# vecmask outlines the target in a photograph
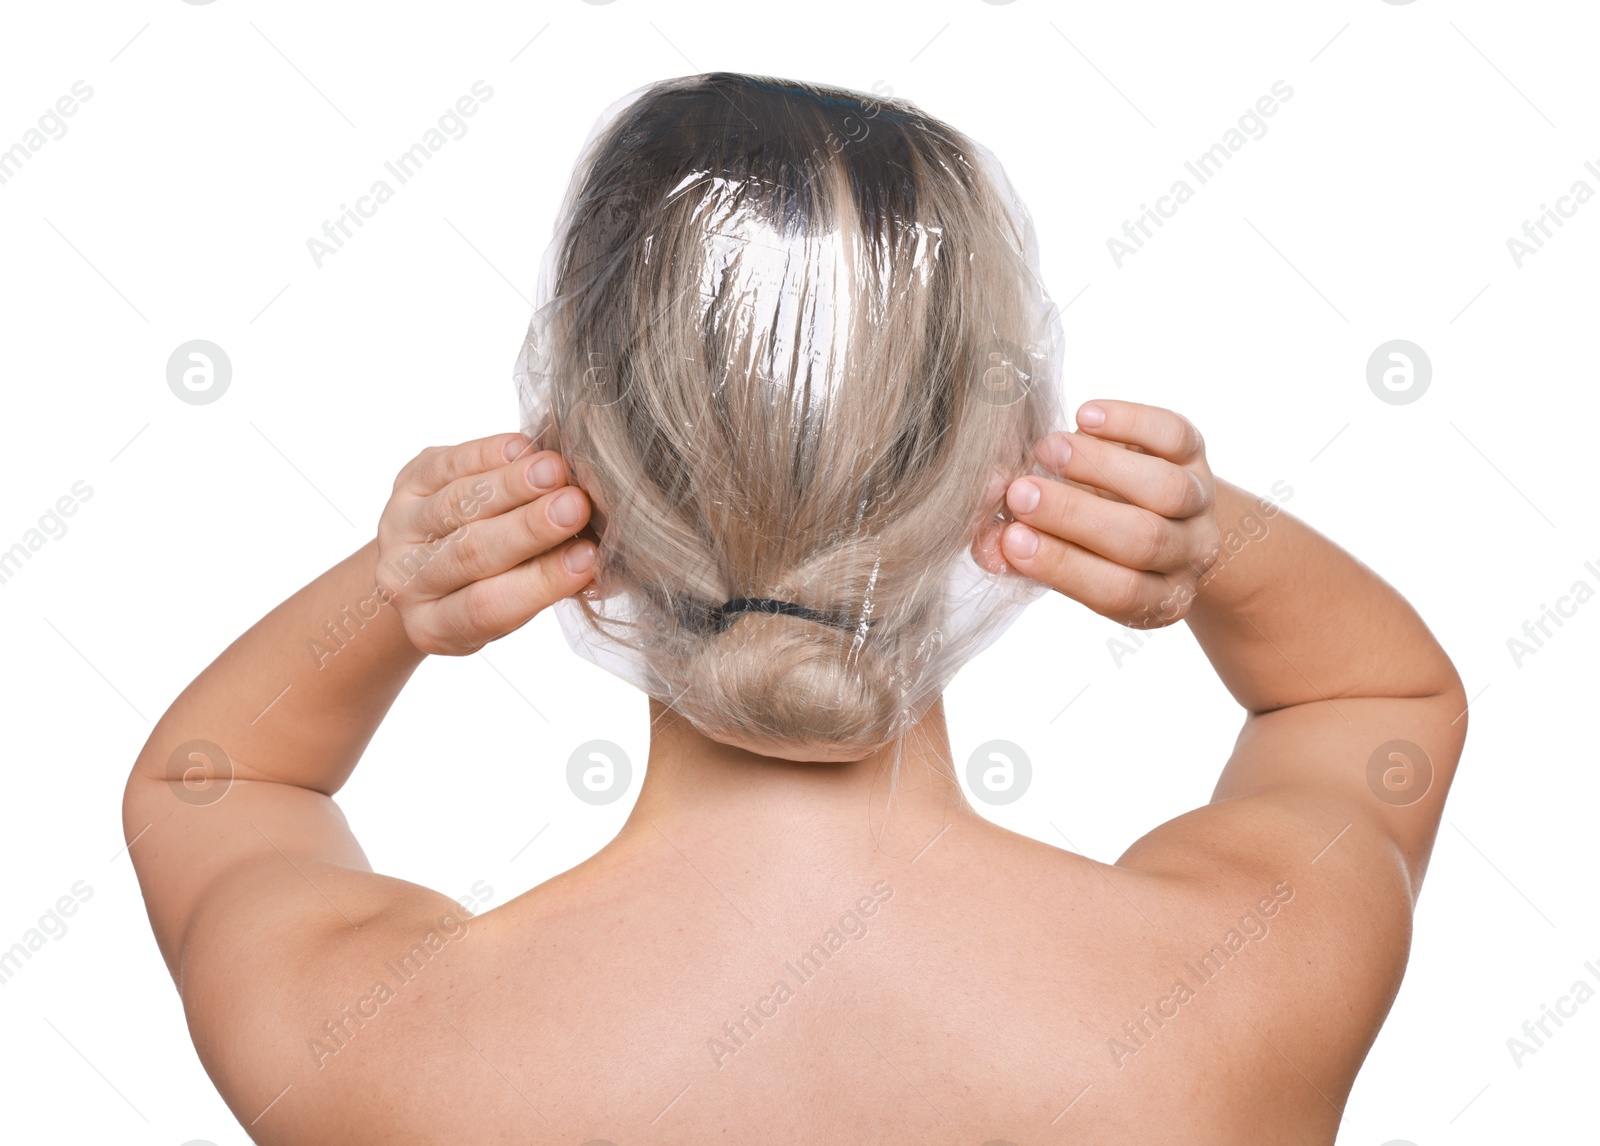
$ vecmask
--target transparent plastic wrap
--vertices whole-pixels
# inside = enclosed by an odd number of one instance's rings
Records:
[[[816,762],[858,759],[904,735],[964,664],[1004,632],[1046,587],[1008,568],[996,549],[1010,480],[1041,469],[1033,449],[1064,421],[1060,316],[1040,280],[1033,222],[991,152],[906,101],[768,77],[716,73],[651,83],[608,107],[584,143],[540,277],[537,304],[515,371],[524,431],[543,449],[559,450],[594,506],[595,586],[554,606],[572,649],[682,714],[708,737],[768,755]]]

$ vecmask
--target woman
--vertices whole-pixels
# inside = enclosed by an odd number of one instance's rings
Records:
[[[400,473],[374,539],[268,614],[191,684],[160,721],[128,779],[124,822],[156,937],[178,983],[200,1060],[258,1142],[1326,1143],[1403,976],[1413,907],[1466,730],[1466,700],[1452,663],[1408,604],[1366,567],[1287,513],[1212,475],[1199,433],[1175,412],[1108,398],[1078,407],[1075,432],[1055,428],[1059,333],[1035,271],[1031,230],[992,156],[913,106],[783,81],[719,74],[652,85],[610,109],[579,162],[519,370],[528,431],[424,451]],[[420,660],[472,652],[554,605],[575,649],[648,692],[652,732],[646,778],[623,831],[588,862],[475,918],[444,895],[373,873],[332,799]],[[1000,829],[973,812],[955,779],[939,690],[1047,587],[1130,626],[1187,623],[1247,716],[1210,803],[1152,830],[1109,866]]]

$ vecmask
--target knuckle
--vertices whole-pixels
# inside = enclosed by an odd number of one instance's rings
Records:
[[[522,601],[550,603],[560,598],[565,591],[563,584],[569,577],[557,553],[553,552],[529,563]]]
[[[1185,457],[1191,457],[1204,452],[1205,444],[1202,434],[1192,421],[1183,415],[1177,415],[1182,431],[1182,446]]]
[[[421,463],[422,455],[419,453],[402,465],[396,475],[392,490],[397,493],[409,485],[413,484]]]
[[[458,530],[482,516],[485,508],[492,508],[497,487],[482,479],[478,479],[467,492],[457,491],[454,496],[442,494],[439,500],[441,527],[448,531]]]
[[[1119,574],[1114,575],[1108,587],[1106,600],[1108,608],[1120,615],[1130,615],[1135,613],[1142,600],[1141,584],[1137,574],[1130,570],[1123,569]]]
[[[414,647],[426,655],[440,655],[447,652],[448,648],[437,633],[428,628],[419,628],[415,631],[408,626],[406,632]]]
[[[1157,506],[1153,507],[1165,517],[1183,517],[1191,508],[1196,500],[1196,480],[1193,474],[1184,469],[1166,470],[1159,484],[1156,495]]]
[[[481,530],[473,525],[469,524],[457,530],[450,536],[455,562],[468,570],[480,567],[486,555],[486,543]]]
[[[1081,491],[1067,485],[1063,485],[1058,488],[1044,487],[1040,505],[1035,511],[1035,516],[1058,525],[1065,526],[1077,519],[1080,513]]]
[[[1067,487],[1063,502],[1063,523],[1073,528],[1080,534],[1103,534],[1107,528],[1104,511],[1107,502],[1100,494],[1088,488],[1073,486]]]
[[[402,468],[396,480],[397,491],[402,485],[421,485],[441,448],[429,446],[422,449]]]
[[[1063,486],[1058,490],[1046,489],[1039,506],[1030,516],[1030,524],[1039,529],[1044,529],[1061,537],[1068,537],[1081,517],[1080,492],[1068,486]]]
[[[1167,549],[1165,524],[1163,520],[1152,515],[1144,514],[1141,518],[1141,535],[1136,546],[1136,553],[1139,563],[1146,568],[1152,568],[1159,564]]]
[[[467,625],[469,634],[478,634],[491,631],[497,620],[499,608],[492,592],[484,586],[480,585],[466,595],[463,602],[463,618]]]

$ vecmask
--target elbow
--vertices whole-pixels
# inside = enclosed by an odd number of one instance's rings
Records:
[[[157,729],[143,747],[130,768],[124,787],[121,808],[125,841],[129,846],[131,859],[133,842],[167,810],[166,803],[171,800],[166,762],[159,759],[153,749],[162,726],[158,722]]]
[[[1437,732],[1433,740],[1438,757],[1434,762],[1436,780],[1441,786],[1441,793],[1448,792],[1463,753],[1470,716],[1470,701],[1464,684],[1453,663],[1441,654],[1444,664],[1442,684],[1429,702],[1434,706],[1433,722]]]
[[[1448,653],[1431,632],[1427,632],[1425,644],[1415,663],[1416,682],[1412,695],[1421,698],[1438,698],[1441,704],[1458,702],[1451,714],[1452,718],[1459,714],[1461,725],[1465,725],[1466,719],[1467,693],[1460,672]]]
[[[125,783],[121,808],[124,839],[131,855],[132,844],[153,820],[152,809],[149,796],[157,781],[149,777],[141,768],[142,758],[133,765]]]
[[[1459,702],[1456,720],[1463,735],[1467,724],[1469,703],[1465,686],[1457,667],[1441,646],[1439,653],[1441,664],[1441,686],[1437,694],[1453,703]]]

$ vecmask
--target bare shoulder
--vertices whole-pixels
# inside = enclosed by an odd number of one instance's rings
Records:
[[[314,925],[286,935],[265,904],[229,936],[226,952],[210,951],[203,979],[185,981],[184,996],[196,1047],[221,1094],[255,1140],[264,1143],[343,1143],[528,1142],[563,1116],[551,1097],[564,1089],[540,1086],[555,1064],[582,1058],[591,1030],[559,1012],[587,952],[597,964],[640,937],[617,919],[616,904],[630,899],[593,874],[595,860],[569,870],[478,916],[435,890],[372,873],[306,866],[326,913]],[[604,1000],[585,988],[571,1001],[580,1011]]]
[[[1400,988],[1410,950],[1414,888],[1394,839],[1359,801],[1330,791],[1313,794],[1280,791],[1223,799],[1168,822],[1135,843],[1112,869],[1166,911],[1172,927],[1160,943],[1168,980],[1128,1022],[1108,1052],[1121,1066],[1149,1058],[1168,1032],[1162,1022],[1204,1023],[1217,1044],[1278,1083],[1273,1089],[1297,1107],[1301,1120],[1329,1119],[1330,1138],[1353,1082]],[[1198,1063],[1217,1060],[1214,1051],[1199,1053]]]
[[[1239,1030],[1317,1088],[1324,1105],[1340,1106],[1399,989],[1410,951],[1414,906],[1465,738],[1465,697],[1457,686],[1433,695],[1413,697],[1343,697],[1250,715],[1209,803],[1159,826],[1131,845],[1115,867],[1186,904],[1192,928],[1234,923],[1203,946],[1221,960],[1230,946],[1257,956],[1248,964],[1223,959],[1225,967],[1253,965],[1259,972],[1230,1009]]]
[[[1310,823],[1274,822],[1258,808],[1214,806],[1191,813],[1209,831],[1281,832],[1280,848],[1262,847],[1262,862],[1234,862],[1200,848],[1179,847],[1159,829],[1115,865],[1050,848],[1053,859],[1029,859],[1046,891],[1027,915],[1030,958],[1055,997],[1050,1016],[1058,1072],[1070,1079],[1054,1114],[1081,1095],[1061,1124],[1112,1142],[1147,1141],[1130,1129],[1156,1109],[1184,1110],[1186,1143],[1233,1142],[1245,1126],[1260,1142],[1331,1143],[1353,1082],[1399,987],[1410,939],[1409,897],[1396,865],[1371,858],[1384,842],[1333,807]],[[1168,850],[1160,864],[1142,863],[1156,845]],[[1163,826],[1179,835],[1199,828],[1191,821]]]

